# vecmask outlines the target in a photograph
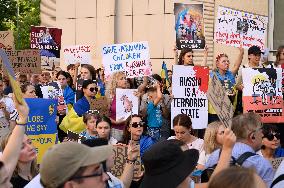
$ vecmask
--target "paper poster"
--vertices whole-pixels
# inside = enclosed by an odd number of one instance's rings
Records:
[[[114,165],[111,169],[110,171],[114,176],[119,177],[122,175],[126,163],[127,155],[127,146],[117,146],[119,145],[115,146],[114,145],[113,150],[115,155],[114,160]],[[137,159],[135,162],[133,172],[133,178],[135,179],[139,177],[144,170],[141,160],[141,158],[139,155]]]
[[[227,94],[229,92],[227,92],[218,78],[215,73],[214,73],[212,78],[211,78],[207,94],[208,99],[216,112],[220,120],[225,126],[227,129],[227,127],[231,127],[233,115],[234,115],[234,108]]]
[[[191,66],[175,65],[173,66],[172,87],[172,93],[174,97],[171,104],[171,117],[172,119],[171,124],[173,123],[173,119],[176,115],[181,114],[186,114],[191,118],[192,122],[193,129],[203,129],[207,127],[208,121],[208,102],[206,94],[208,89],[209,71],[208,67]]]
[[[75,46],[68,46],[64,47],[63,51],[64,55],[64,61],[66,65],[78,63],[78,62],[81,64],[91,64],[91,46],[89,45],[77,45]]]
[[[204,27],[203,14],[203,4],[189,3],[188,4],[182,3],[174,3],[175,24],[176,38],[176,45],[179,50],[183,48],[200,49],[204,49],[205,45]]]
[[[240,47],[241,43],[245,49],[247,49],[252,46],[255,45],[260,47],[263,52],[265,45],[265,40],[267,29],[268,17],[246,12],[220,6],[219,5],[217,15],[215,23],[215,27],[214,36],[216,43],[223,44],[235,47]]]
[[[9,60],[15,72],[19,72],[22,74],[40,74],[41,72],[41,63],[40,54],[39,50],[17,50],[13,51],[6,51],[7,56],[8,54]],[[2,65],[2,60],[1,63]]]
[[[243,82],[244,86],[243,93],[243,104],[244,112],[254,112],[260,115],[262,119],[262,122],[267,123],[284,123],[283,106],[282,81],[282,68],[259,68],[255,69],[249,68],[243,68],[242,71]]]
[[[139,90],[135,89],[116,89],[116,121],[118,121],[122,119],[126,119],[132,114],[138,114],[138,97],[137,97],[133,94]]]
[[[150,61],[149,49],[148,42],[135,42],[131,43],[127,43],[119,44],[107,45],[102,48],[103,62],[106,80],[107,78],[108,80],[112,73],[119,71],[125,71],[127,77],[130,78],[148,76],[152,74],[151,66]]]
[[[6,50],[13,50],[14,48],[14,40],[13,31],[0,31],[0,48]]]
[[[7,55],[3,49],[0,49],[0,56],[2,60],[3,64],[3,66],[7,72],[8,76],[13,92],[15,96],[15,97],[20,104],[23,104],[23,94],[20,87],[19,82],[17,82],[15,77],[15,73],[9,60]]]
[[[55,121],[57,112],[56,107],[57,109],[57,100],[49,99],[34,98],[32,99],[26,99],[26,101],[28,105],[30,110],[26,127],[26,133],[31,140],[36,149],[37,153],[37,162],[40,164],[43,156],[45,152],[48,148],[52,146],[56,143],[57,129],[57,125]]]
[[[32,26],[31,29],[31,49],[38,49],[40,50],[41,60],[42,69],[45,70],[50,71],[54,70],[55,67],[59,67],[60,65],[60,59],[61,40],[62,30],[57,28],[50,28],[39,26]]]

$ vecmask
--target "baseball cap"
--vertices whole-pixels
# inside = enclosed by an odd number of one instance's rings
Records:
[[[141,188],[159,187],[168,188],[173,188],[177,187],[180,183],[186,179],[196,167],[199,156],[198,150],[194,149],[188,149],[187,145],[180,141],[172,139],[173,140],[168,140],[162,141],[154,145],[148,150],[143,154],[142,159],[145,169],[145,174],[143,179],[141,183]]]
[[[251,46],[248,50],[248,55],[253,54],[254,55],[258,55],[263,54],[258,46]]]
[[[72,142],[66,142],[53,146],[47,150],[43,157],[42,162],[40,168],[41,182],[45,187],[50,188],[55,188],[59,186],[75,174],[75,173],[80,167],[84,167],[89,166],[94,164],[98,164],[106,160],[112,153],[112,146],[108,145],[95,147],[92,148],[78,143]]]

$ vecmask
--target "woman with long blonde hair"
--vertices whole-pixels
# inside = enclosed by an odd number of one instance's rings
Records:
[[[32,146],[32,141],[29,139],[27,135],[24,135],[24,137],[18,161],[16,167],[14,171],[11,179],[11,183],[12,183],[14,188],[21,188],[28,184],[39,172],[39,170],[37,164],[37,159],[36,161],[37,156],[36,151],[33,145]],[[2,150],[4,150],[9,140],[12,133],[10,133],[2,140],[1,145]]]
[[[105,93],[108,100],[108,103],[110,107],[110,118],[112,125],[111,134],[116,140],[121,141],[122,141],[123,131],[125,127],[125,120],[123,119],[116,121],[116,90],[117,88],[126,89],[127,87],[127,82],[125,73],[121,71],[120,71],[112,74],[108,82],[107,81],[106,89]]]
[[[223,142],[223,137],[225,128],[222,123],[223,122],[217,121],[213,121],[215,122],[210,123],[206,129],[204,137],[204,148],[206,161],[207,160],[210,154],[214,151],[222,146]]]

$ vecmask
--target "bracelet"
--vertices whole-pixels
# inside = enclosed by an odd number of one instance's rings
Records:
[[[27,123],[19,122],[16,121],[16,124],[22,126],[26,126]]]
[[[131,164],[135,164],[135,161],[137,160],[132,160],[126,159],[126,163]]]

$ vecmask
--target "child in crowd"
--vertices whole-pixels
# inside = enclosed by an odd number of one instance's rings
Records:
[[[93,139],[98,137],[98,135],[96,129],[96,123],[99,118],[99,116],[95,113],[92,112],[92,110],[89,110],[88,112],[83,115],[83,121],[86,126],[86,129],[82,132],[81,132],[79,136],[82,137],[84,137],[84,139]]]
[[[114,138],[111,136],[111,121],[108,117],[104,116],[100,117],[102,118],[99,117],[96,122],[96,130],[98,137],[98,138],[102,138],[108,140],[108,143],[113,145],[117,143],[118,141]]]
[[[160,139],[161,135],[161,127],[163,123],[163,120],[161,106],[159,103],[162,98],[162,94],[161,92],[160,85],[159,84],[155,84],[154,86],[149,88],[147,92],[148,94],[147,113],[148,131],[148,135],[153,138],[156,142]]]

